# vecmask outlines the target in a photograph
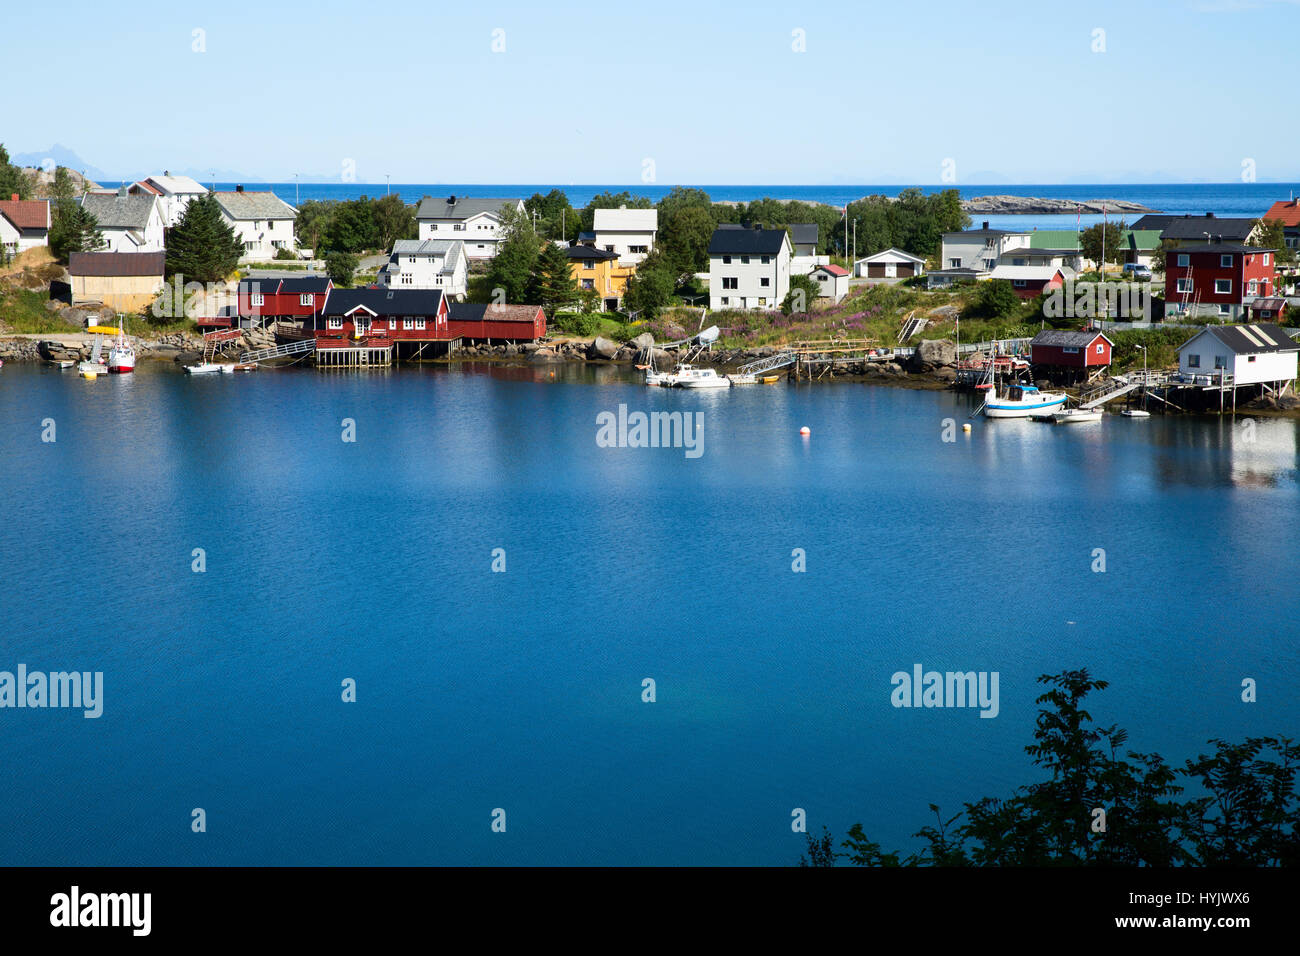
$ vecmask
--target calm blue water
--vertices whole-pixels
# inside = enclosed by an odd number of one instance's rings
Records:
[[[10,365],[0,372],[0,576],[6,582],[0,668],[103,670],[105,713],[0,709],[0,862],[26,864],[793,863],[803,846],[788,824],[794,807],[840,834],[856,820],[888,847],[909,847],[931,801],[950,807],[1033,779],[1026,757],[1040,673],[1085,665],[1113,683],[1091,706],[1097,719],[1129,727],[1134,747],[1182,760],[1212,738],[1298,731],[1300,659],[1296,646],[1297,421],[1260,421],[1253,443],[1226,421],[1158,418],[1071,427],[975,420],[971,436],[940,442],[942,419],[966,420],[966,397],[850,384],[759,387],[709,394],[644,389],[612,369],[410,370],[350,376],[297,370],[195,380],[148,363],[133,376],[90,383],[50,369]],[[892,708],[890,674],[919,662],[928,668],[999,671],[1001,714]],[[597,448],[595,416],[618,408],[702,411],[705,454],[692,461],[679,449]],[[1259,680],[1259,703],[1239,703],[1240,680]],[[190,833],[192,808],[207,810],[208,833]],[[1090,573],[1093,548],[1106,548],[1108,573]],[[340,681],[358,681],[358,703],[341,703]],[[807,573],[791,573],[791,549],[807,550]],[[490,813],[507,809],[508,833],[491,833]],[[489,572],[496,547],[507,549],[507,573]],[[657,703],[641,703],[644,677],[657,680]],[[341,419],[355,419],[357,442],[341,442]],[[191,572],[191,549],[202,547],[208,571]],[[43,419],[56,421],[57,442],[40,442]]]
[[[1011,195],[1080,200],[1097,199],[1126,199],[1165,213],[1250,217],[1261,217],[1277,199],[1287,199],[1300,190],[1300,183],[1237,182],[1176,184],[957,185],[962,196]],[[270,189],[286,202],[382,196],[387,189],[400,194],[407,202],[417,202],[421,196],[515,196],[523,198],[557,188],[564,190],[573,206],[580,208],[599,192],[627,192],[657,201],[671,191],[672,185],[472,184],[296,183],[248,184],[251,189]],[[751,201],[765,197],[826,203],[839,206],[871,194],[897,195],[904,187],[896,185],[716,185],[700,185],[714,201]],[[997,216],[974,214],[977,224],[988,219],[992,228],[1015,229],[1075,229],[1076,215]],[[940,192],[953,184],[921,186],[925,193]],[[1103,216],[1082,216],[1082,227],[1103,220]],[[235,183],[217,183],[218,189],[234,189]],[[1130,223],[1138,217],[1129,214]]]

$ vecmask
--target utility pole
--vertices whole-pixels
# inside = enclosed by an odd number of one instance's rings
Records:
[[[295,172],[295,207],[298,207],[300,205],[299,198],[299,180],[300,174]]]
[[[390,181],[391,175],[386,173],[386,196],[390,194]]]

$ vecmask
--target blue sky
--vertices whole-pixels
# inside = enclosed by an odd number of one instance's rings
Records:
[[[340,2],[208,3],[59,0],[57,23],[41,5],[11,4],[0,37],[2,62],[33,64],[41,83],[0,113],[0,140],[14,154],[40,152],[59,142],[114,179],[170,170],[219,171],[272,180],[337,181],[350,171],[361,182],[558,183],[640,183],[650,160],[657,183],[940,183],[947,169],[958,183],[1237,181],[1248,159],[1260,181],[1300,179],[1300,137],[1284,84],[1294,83],[1300,0],[1163,0],[1079,3],[1037,2],[820,3],[806,8],[767,2],[618,2],[601,4]]]

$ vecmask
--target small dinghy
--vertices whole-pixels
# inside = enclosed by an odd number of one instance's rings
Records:
[[[193,375],[199,375],[220,374],[226,366],[209,362],[204,362],[194,365],[184,367],[184,371],[188,374]]]
[[[1055,412],[1052,416],[1053,421],[1058,424],[1065,424],[1094,422],[1101,421],[1103,412],[1099,409],[1070,408]]]

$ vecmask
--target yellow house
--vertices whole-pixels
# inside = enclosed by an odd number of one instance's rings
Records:
[[[636,272],[636,265],[621,265],[617,253],[583,245],[575,245],[567,249],[572,277],[576,280],[580,290],[593,289],[601,296],[601,311],[614,311],[618,309],[626,289],[627,282]]]

